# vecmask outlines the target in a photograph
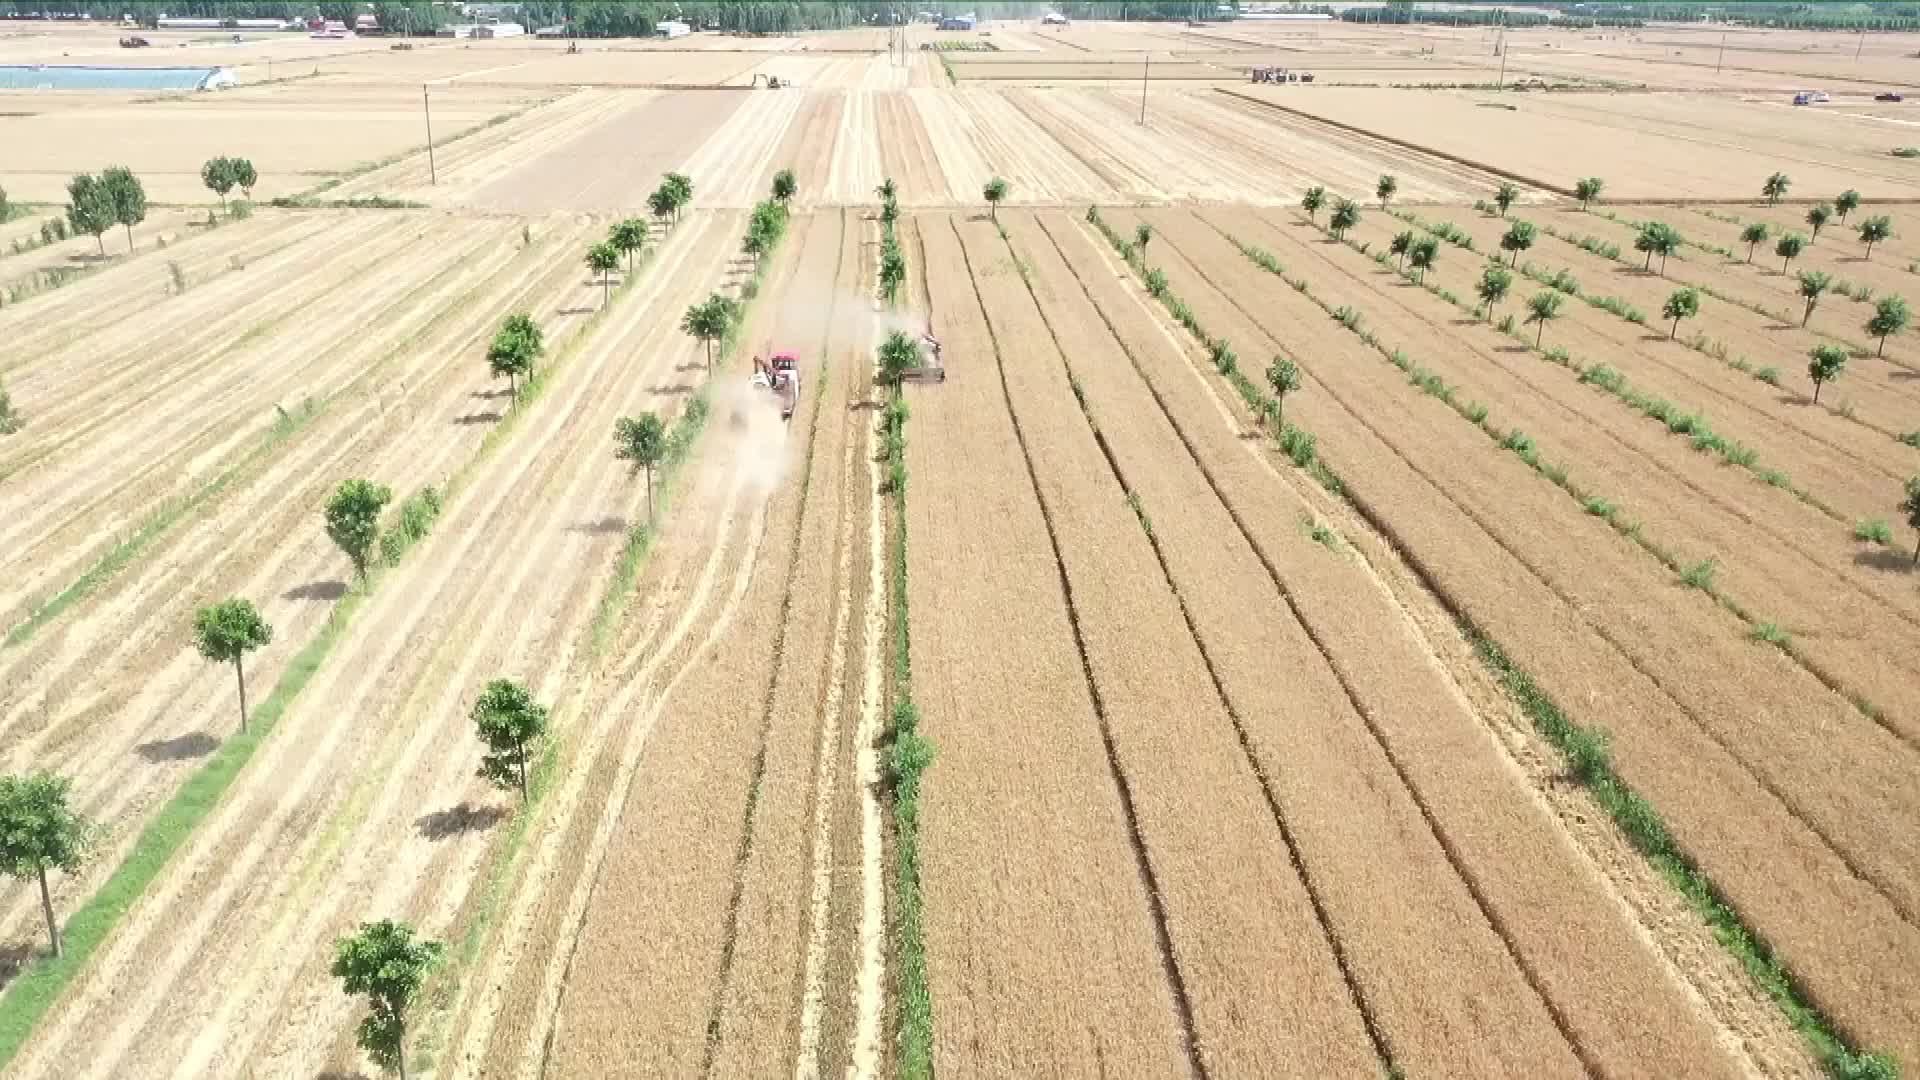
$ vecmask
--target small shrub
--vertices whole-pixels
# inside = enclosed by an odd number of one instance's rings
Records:
[[[1587,368],[1580,373],[1578,381],[1584,384],[1597,385],[1617,394],[1625,384],[1625,375],[1606,365],[1602,364]]]
[[[1608,776],[1610,772],[1608,741],[1604,733],[1591,729],[1570,726],[1564,737],[1563,748],[1567,759],[1569,775],[1585,784],[1592,784]]]
[[[188,290],[188,283],[180,264],[176,261],[169,261],[168,267],[172,290],[175,295],[182,295]]]
[[[1281,448],[1297,467],[1307,468],[1316,460],[1316,438],[1311,434],[1290,424],[1284,426],[1279,438]]]
[[[1552,288],[1569,295],[1578,295],[1580,291],[1577,280],[1564,268],[1555,273],[1546,283]]]
[[[1526,434],[1518,429],[1513,429],[1501,439],[1500,446],[1512,452],[1531,465],[1537,464],[1537,446]]]
[[[1545,359],[1562,366],[1571,366],[1571,360],[1570,355],[1564,347],[1556,346],[1550,348],[1543,354]]]
[[[1209,344],[1209,349],[1212,361],[1220,374],[1229,376],[1237,372],[1237,359],[1233,350],[1228,342],[1223,339],[1212,339]]]
[[[1754,372],[1754,377],[1760,381],[1776,387],[1780,385],[1780,374],[1778,368],[1769,366],[1761,368]]]
[[[1879,519],[1857,521],[1852,531],[1855,541],[1876,543],[1884,546],[1892,544],[1893,540],[1891,529],[1886,521]]]
[[[1717,569],[1717,561],[1710,557],[1685,569],[1681,574],[1681,581],[1689,587],[1711,592]]]
[[[1781,647],[1785,647],[1790,644],[1790,634],[1774,622],[1764,622],[1756,625],[1752,628],[1749,635],[1752,640],[1766,643]]]
[[[1587,513],[1610,521],[1614,516],[1617,510],[1616,505],[1602,497],[1594,496],[1586,499],[1583,504]]]
[[[1477,425],[1484,425],[1488,412],[1487,406],[1476,402],[1465,407],[1463,413],[1469,420]]]
[[[1145,285],[1150,294],[1157,298],[1164,297],[1167,291],[1168,285],[1166,277],[1160,269],[1155,268],[1148,271],[1145,277]]]
[[[1509,313],[1502,316],[1497,324],[1497,328],[1500,332],[1511,335],[1516,332],[1517,326],[1515,318],[1513,314]]]
[[[1893,156],[1904,158],[1920,158],[1920,147],[1907,146],[1895,147],[1891,152]]]
[[[1362,317],[1358,311],[1349,306],[1342,305],[1332,313],[1332,318],[1349,330],[1355,330],[1359,327]]]
[[[229,215],[232,220],[240,221],[249,219],[253,212],[253,206],[250,201],[242,199],[233,201],[230,206]]]

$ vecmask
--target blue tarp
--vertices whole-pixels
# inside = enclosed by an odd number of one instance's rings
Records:
[[[210,81],[226,69],[215,67],[121,67],[58,65],[38,66],[0,66],[0,90],[204,90]]]

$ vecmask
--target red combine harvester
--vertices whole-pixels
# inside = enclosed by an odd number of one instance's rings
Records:
[[[754,358],[753,386],[769,389],[780,397],[782,420],[790,420],[798,404],[800,393],[800,378],[796,356],[792,351],[782,350],[773,353],[770,360],[762,361],[758,354]]]

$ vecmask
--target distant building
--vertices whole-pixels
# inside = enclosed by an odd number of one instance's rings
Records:
[[[672,21],[662,21],[656,24],[656,36],[672,39],[687,36],[692,32],[690,26],[686,22]]]
[[[1044,15],[1041,20],[1044,25],[1067,25],[1069,20],[1065,15],[1059,13],[1051,12]]]
[[[937,29],[945,31],[971,31],[975,29],[975,18],[971,15],[941,18]]]

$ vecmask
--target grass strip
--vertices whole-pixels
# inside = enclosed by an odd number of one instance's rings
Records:
[[[1711,879],[1682,851],[1655,808],[1613,771],[1605,731],[1574,724],[1491,636],[1446,603],[1464,637],[1473,645],[1477,657],[1562,757],[1569,775],[1583,786],[1639,851],[1680,894],[1807,1042],[1829,1075],[1837,1080],[1899,1080],[1899,1067],[1890,1056],[1851,1048],[1830,1019],[1811,1003],[1768,943],[1743,921]],[[1484,407],[1462,401],[1435,376],[1414,382],[1484,428]],[[1537,449],[1525,434],[1513,430],[1500,438],[1501,444],[1552,478],[1552,467],[1539,464]],[[1330,490],[1384,536],[1389,531],[1336,480]],[[1253,261],[1276,274],[1285,275],[1273,255],[1234,242]],[[1408,564],[1433,594],[1446,602],[1447,593],[1417,565]],[[1595,496],[1582,499],[1589,511],[1611,517],[1613,505]],[[1090,210],[1089,217],[1119,249],[1124,242]],[[1301,280],[1286,278],[1295,288],[1332,313]],[[1212,348],[1212,340],[1189,324],[1189,331]],[[1348,329],[1371,340],[1355,321]],[[1140,271],[1142,262],[1129,258],[1128,263]]]
[[[896,382],[891,388],[882,418],[883,449],[887,467],[885,491],[892,501],[894,525],[888,537],[888,582],[891,601],[889,630],[892,643],[891,700],[887,778],[893,803],[895,920],[892,929],[897,951],[898,1048],[897,1073],[903,1080],[929,1080],[934,1074],[934,1012],[925,948],[925,920],[919,833],[923,776],[935,758],[933,743],[919,730],[920,714],[912,693],[909,603],[906,429],[909,413],[902,384]],[[900,251],[893,222],[882,222],[883,243]]]

